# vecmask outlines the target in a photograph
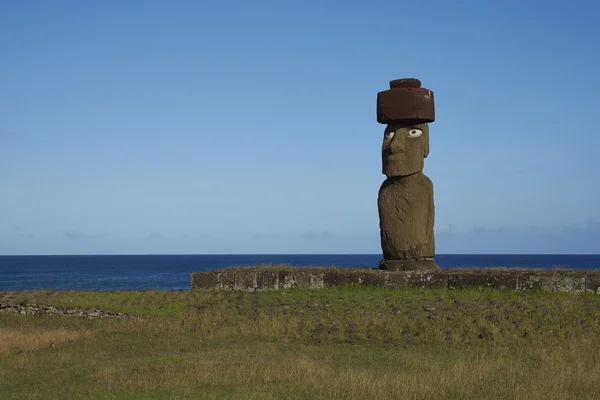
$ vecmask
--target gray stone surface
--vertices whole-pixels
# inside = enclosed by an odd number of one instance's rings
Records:
[[[390,260],[382,260],[379,267],[381,269],[391,271],[403,271],[426,270],[438,270],[439,266],[432,260],[420,260],[398,259],[394,259]]]
[[[588,292],[600,295],[600,271],[592,271],[587,274],[586,275],[586,281],[585,286],[586,292]]]
[[[39,315],[39,314],[94,318],[122,318],[129,319],[134,317],[130,315],[117,312],[103,311],[96,309],[87,309],[71,307],[58,306],[23,303],[18,304],[8,303],[0,303],[0,314]]]
[[[471,274],[467,274],[451,276],[449,278],[449,288],[453,288],[457,289],[480,286],[481,287],[487,287],[504,290],[516,290],[518,278],[517,275],[504,274],[500,273],[492,275],[484,273],[475,273]]]
[[[249,267],[245,268],[231,268],[214,271],[193,272],[191,279],[191,289],[212,289],[250,291],[281,289],[295,287],[322,288],[341,285],[366,285],[396,288],[408,287],[462,289],[472,287],[486,287],[501,290],[523,291],[528,290],[539,290],[557,292],[600,294],[600,271],[555,270],[507,268],[481,269],[440,269],[436,271],[417,270],[413,271],[389,271],[378,269],[352,268],[302,267]]]
[[[441,272],[434,272],[412,271],[398,271],[394,273],[401,274],[405,274],[406,286],[424,288],[448,288],[449,276]]]
[[[525,273],[518,276],[517,286],[516,290],[520,291],[533,290],[539,290],[563,292],[578,293],[583,293],[586,289],[586,279],[585,275],[579,276],[568,276],[557,274],[549,275],[545,275],[530,273]]]

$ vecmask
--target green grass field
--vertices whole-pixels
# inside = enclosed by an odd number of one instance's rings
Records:
[[[137,316],[131,319],[93,319],[65,316],[0,314],[0,399],[333,399],[600,399],[600,296],[536,292],[515,293],[483,289],[454,290],[440,289],[395,289],[347,286],[323,289],[291,289],[261,292],[191,291],[134,291],[112,292],[60,291],[0,292],[0,303],[34,303],[117,311]]]

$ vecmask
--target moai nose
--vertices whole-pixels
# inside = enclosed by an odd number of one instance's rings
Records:
[[[401,139],[401,132],[396,132],[396,133],[390,144],[390,152],[393,153],[400,153],[404,151],[405,149],[405,145]]]

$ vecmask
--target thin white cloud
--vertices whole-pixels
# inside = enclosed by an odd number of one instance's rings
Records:
[[[72,239],[85,239],[90,238],[90,235],[80,232],[72,230],[66,230],[62,232],[63,236]]]
[[[484,254],[507,253],[530,253],[559,254],[563,253],[574,254],[600,254],[600,221],[591,220],[583,224],[575,224],[564,226],[497,227],[499,228],[480,227],[461,233],[456,232],[446,229],[436,232],[436,252],[440,254],[464,254],[475,253]]]

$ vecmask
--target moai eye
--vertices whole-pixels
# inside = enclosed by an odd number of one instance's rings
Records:
[[[422,130],[416,128],[412,128],[414,129],[409,130],[408,135],[409,137],[413,138],[420,137],[422,134]]]
[[[384,140],[390,140],[394,137],[395,131],[391,130],[390,131],[386,131],[384,134]]]

